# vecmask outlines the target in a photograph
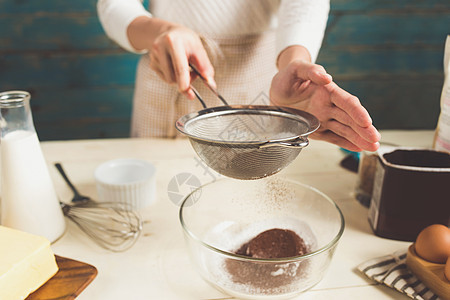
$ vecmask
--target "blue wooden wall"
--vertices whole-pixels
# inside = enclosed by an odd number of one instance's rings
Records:
[[[440,108],[440,96],[443,84],[443,57],[445,40],[450,31],[450,0],[331,0],[332,11],[322,49],[317,62],[324,65],[339,85],[357,95],[372,115],[375,125],[382,129],[435,129]]]
[[[138,56],[125,52],[106,37],[98,21],[94,0],[60,1],[0,0],[0,91],[23,89],[31,92],[34,122],[41,140],[70,139],[128,136],[135,71]],[[323,64],[338,84],[358,96],[370,112],[378,128],[416,128],[431,129],[435,127],[439,111],[439,100],[443,82],[443,50],[446,35],[450,33],[450,0],[331,0],[332,8],[326,34],[318,63]]]
[[[60,1],[56,0],[41,1],[31,0],[22,0],[8,1],[0,0],[0,90],[22,89],[30,91],[32,96],[31,101],[35,126],[41,140],[93,138],[102,137],[125,137],[129,135],[129,128],[135,71],[138,56],[124,51],[107,38],[98,20],[95,0]]]

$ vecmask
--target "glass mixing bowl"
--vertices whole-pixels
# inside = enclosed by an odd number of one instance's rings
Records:
[[[323,277],[329,265],[339,240],[344,230],[344,218],[339,208],[328,196],[313,188],[300,183],[273,176],[265,179],[254,181],[243,181],[232,179],[223,179],[204,185],[188,195],[183,202],[180,209],[180,220],[191,257],[198,271],[204,279],[218,289],[232,296],[249,299],[277,299],[293,297],[317,284]],[[275,228],[292,230],[304,240],[310,252],[304,255],[285,258],[275,258],[271,259],[257,258],[236,254],[237,250],[247,243],[261,232]]]

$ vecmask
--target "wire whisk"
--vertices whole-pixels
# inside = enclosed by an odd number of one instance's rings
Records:
[[[108,202],[97,202],[86,196],[81,195],[69,180],[63,169],[61,164],[58,163],[54,164],[68,185],[74,193],[72,204],[60,203],[64,214],[68,218],[72,221],[98,245],[103,248],[115,252],[121,252],[126,250],[133,246],[139,237],[142,230],[142,222],[138,213],[129,205],[124,203]]]

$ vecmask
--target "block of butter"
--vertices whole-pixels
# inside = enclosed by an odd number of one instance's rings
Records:
[[[52,277],[58,270],[54,255],[50,247],[50,243],[46,238],[2,226],[0,226],[0,299],[5,300],[10,300],[24,299],[31,293],[36,290]]]

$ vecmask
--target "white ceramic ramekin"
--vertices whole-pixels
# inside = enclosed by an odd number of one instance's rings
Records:
[[[155,177],[156,169],[151,163],[137,159],[115,159],[103,163],[97,167],[94,174],[97,186],[99,200],[103,202],[115,202],[131,204],[134,209],[140,209],[148,206],[154,202],[156,198],[156,194]]]

